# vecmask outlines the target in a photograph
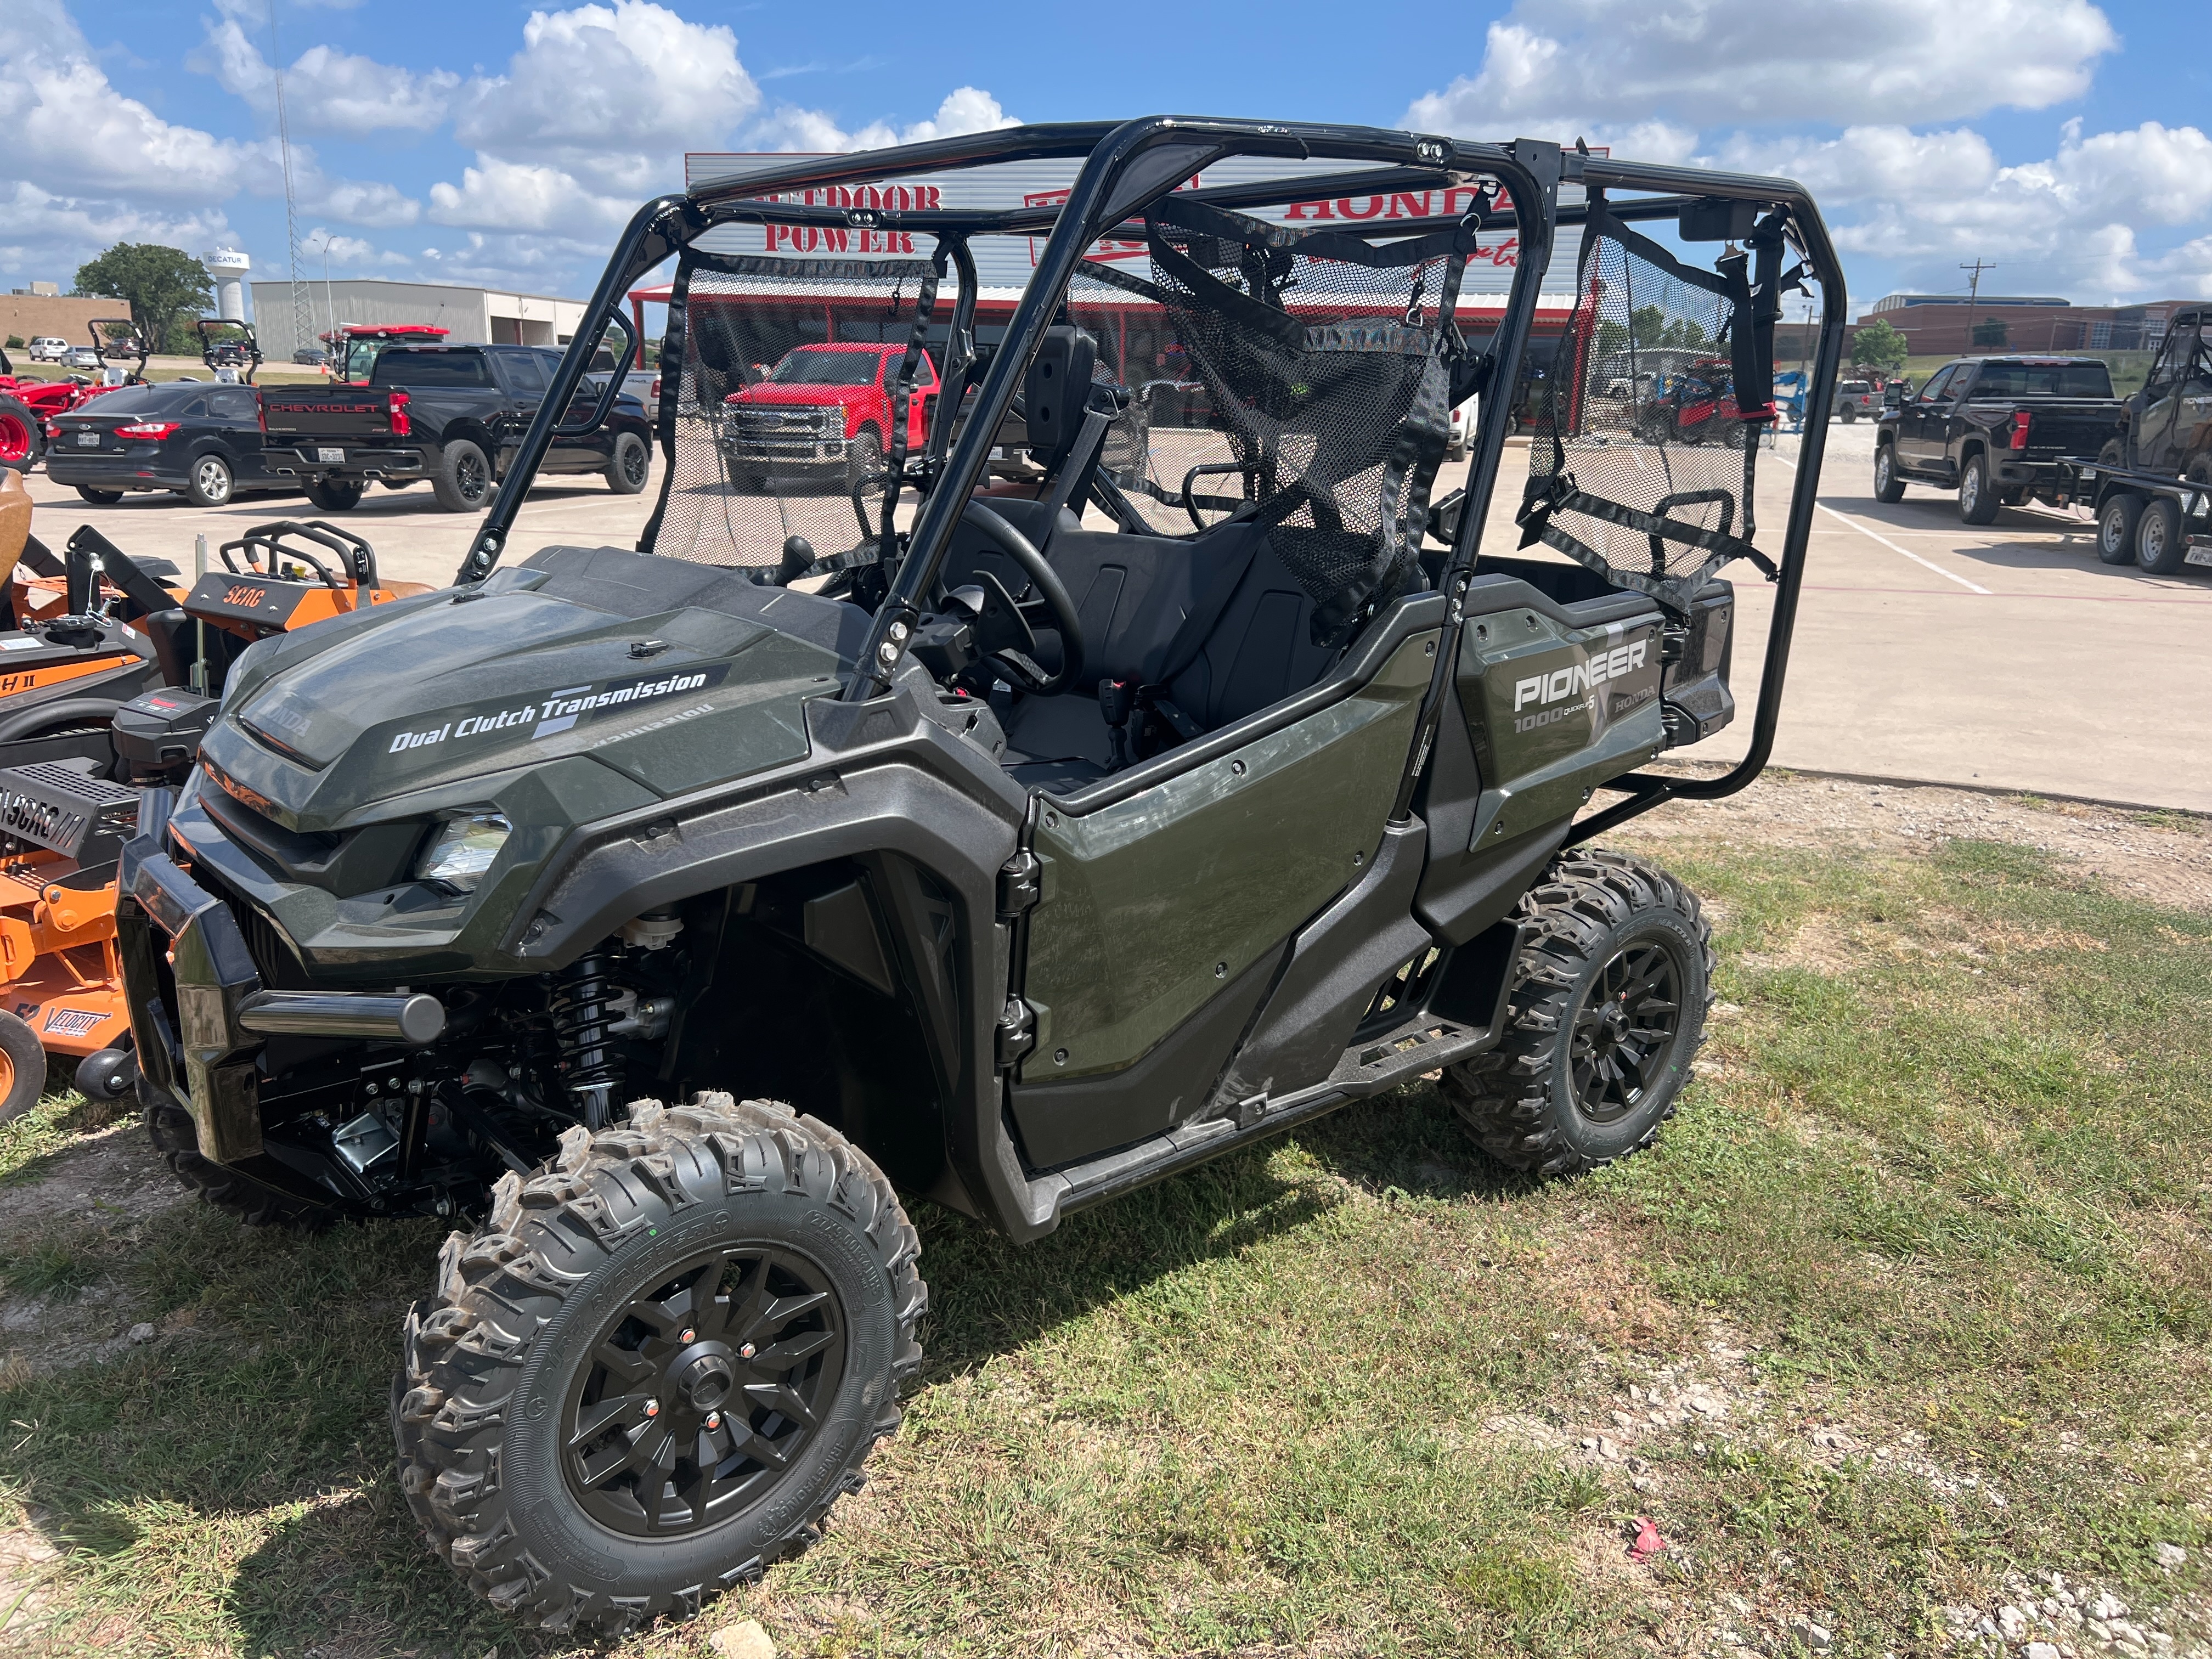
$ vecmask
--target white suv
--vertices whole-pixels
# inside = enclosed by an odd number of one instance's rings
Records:
[[[37,337],[29,341],[27,350],[30,360],[36,362],[63,362],[70,349],[69,342],[58,337]]]

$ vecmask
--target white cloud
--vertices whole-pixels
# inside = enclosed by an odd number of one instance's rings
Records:
[[[2043,108],[2085,92],[2096,59],[2119,44],[2106,18],[2089,0],[1989,0],[1971,8],[1930,6],[1923,0],[1770,0],[1759,6],[1709,0],[1522,0],[1507,19],[1491,25],[1479,70],[1413,101],[1404,119],[1412,129],[1489,137],[1524,131],[1571,141],[1579,132],[1656,122],[1698,130],[1779,122],[1928,122],[1957,118],[2002,106]]]
[[[409,267],[412,263],[406,255],[380,248],[366,239],[337,234],[319,224],[310,228],[302,237],[303,273],[324,268],[325,252],[328,257],[327,267],[333,276],[387,272],[393,269]]]
[[[422,215],[421,204],[386,182],[341,181],[330,184],[320,193],[319,204],[313,200],[313,192],[308,192],[311,205],[348,223],[370,228],[387,228],[415,223]]]
[[[0,183],[0,267],[69,285],[78,265],[118,241],[151,242],[198,251],[236,240],[221,210],[173,212],[143,210],[115,201],[55,196],[28,182]]]
[[[630,198],[595,195],[571,174],[556,167],[516,163],[480,154],[479,166],[465,168],[460,186],[441,182],[432,185],[429,218],[435,223],[491,231],[574,232],[619,226],[636,205]]]
[[[295,131],[359,137],[386,130],[429,131],[445,120],[462,77],[443,69],[418,73],[318,44],[305,50],[286,71],[288,120]],[[220,85],[264,115],[275,112],[275,77],[246,24],[228,12],[222,18],[204,20],[207,46],[187,57],[187,66],[213,74]],[[246,15],[257,29],[262,25],[258,11]]]
[[[769,149],[793,151],[844,151],[876,149],[1019,125],[1018,118],[1009,115],[989,92],[963,85],[945,97],[934,117],[899,129],[880,120],[848,133],[826,112],[787,106],[780,107],[755,131],[754,141]]]

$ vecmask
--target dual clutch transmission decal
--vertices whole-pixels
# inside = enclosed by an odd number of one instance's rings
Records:
[[[546,691],[531,700],[447,720],[437,726],[394,733],[386,751],[394,754],[437,744],[530,727],[527,737],[533,741],[562,732],[601,714],[624,711],[667,697],[684,695],[722,683],[730,670],[728,663],[718,663],[649,678],[583,684]]]

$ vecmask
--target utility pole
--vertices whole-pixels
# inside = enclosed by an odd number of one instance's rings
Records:
[[[1973,346],[1972,334],[1977,320],[1975,313],[1978,300],[1979,277],[1985,270],[1993,270],[1997,267],[1992,264],[1986,264],[1978,258],[1970,266],[1962,262],[1958,268],[1971,271],[1969,312],[1969,320],[1966,346],[1970,351]]]

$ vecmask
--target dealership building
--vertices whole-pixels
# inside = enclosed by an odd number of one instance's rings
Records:
[[[2177,300],[2119,307],[2083,307],[2054,296],[1984,295],[1972,301],[1957,295],[1892,294],[1876,301],[1863,321],[1879,317],[1905,335],[1915,356],[1948,356],[1990,351],[2056,353],[2155,350],[2173,311],[2192,301]]]
[[[287,361],[299,347],[319,343],[315,337],[347,324],[416,324],[446,328],[452,343],[568,344],[585,310],[585,301],[475,287],[373,279],[305,282],[311,318],[303,338],[295,326],[293,285],[283,280],[251,283],[255,330],[264,356],[273,361]]]

